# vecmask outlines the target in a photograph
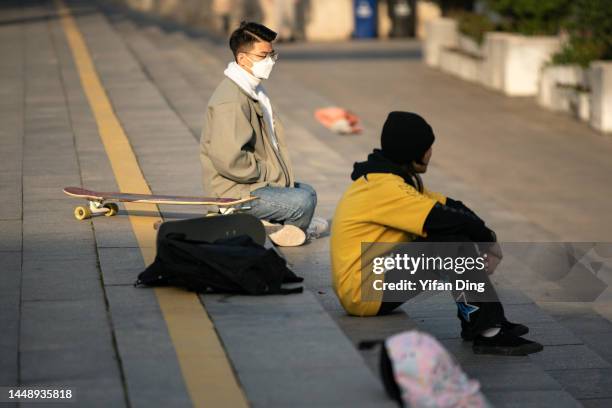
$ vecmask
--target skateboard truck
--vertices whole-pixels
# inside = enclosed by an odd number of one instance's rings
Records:
[[[74,214],[76,219],[81,220],[90,219],[93,215],[102,214],[108,217],[113,216],[117,214],[119,209],[117,203],[105,203],[101,201],[88,200],[88,206],[79,206],[75,207]]]

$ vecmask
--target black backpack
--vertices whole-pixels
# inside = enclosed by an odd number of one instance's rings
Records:
[[[272,249],[267,249],[253,241],[251,237],[244,235],[221,239],[212,243],[186,239],[184,234],[175,233],[166,235],[158,240],[156,260],[138,276],[135,286],[176,286],[200,293],[220,293],[256,295],[301,293],[303,288],[281,288],[282,284],[302,282],[303,278],[297,276],[287,267],[286,262]]]

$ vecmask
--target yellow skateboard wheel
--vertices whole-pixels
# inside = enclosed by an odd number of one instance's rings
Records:
[[[75,208],[74,213],[76,219],[79,220],[84,220],[89,218],[93,215],[92,214],[89,208],[83,206],[79,206]]]
[[[109,217],[113,216],[117,214],[119,209],[117,204],[115,203],[108,203],[103,206],[109,210],[105,213],[105,216]]]

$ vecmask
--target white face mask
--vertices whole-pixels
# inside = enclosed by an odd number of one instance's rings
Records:
[[[252,62],[253,64],[251,68],[253,74],[256,78],[261,79],[268,79],[271,72],[276,62],[269,56],[268,56],[262,60],[258,61],[253,61],[248,57]]]

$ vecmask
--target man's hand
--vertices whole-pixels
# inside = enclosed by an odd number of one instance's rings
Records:
[[[487,252],[484,254],[485,258],[485,262],[486,270],[489,275],[493,273],[501,261],[502,258],[498,257],[497,255],[490,252]]]
[[[500,261],[503,257],[503,255],[502,250],[499,244],[500,243],[494,242],[492,245],[487,248],[486,253],[487,253],[496,257],[500,259]]]

